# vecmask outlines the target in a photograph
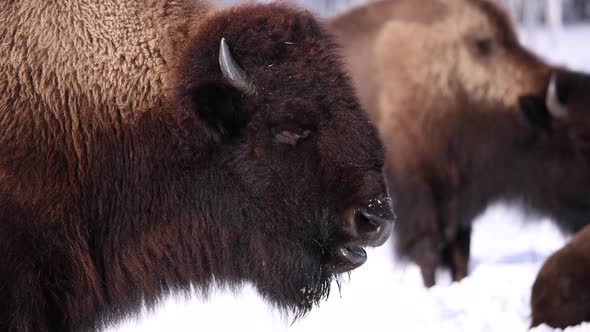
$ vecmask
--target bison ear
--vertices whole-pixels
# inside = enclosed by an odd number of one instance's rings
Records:
[[[544,98],[536,96],[524,96],[519,98],[519,103],[520,109],[528,123],[532,128],[540,130],[544,132],[549,132],[551,128],[552,117],[547,108]]]
[[[239,135],[241,131],[247,124],[250,118],[249,114],[240,107],[243,94],[233,85],[225,81],[213,81],[204,83],[193,89],[191,93],[192,105],[197,115],[204,123],[223,137],[234,137]]]

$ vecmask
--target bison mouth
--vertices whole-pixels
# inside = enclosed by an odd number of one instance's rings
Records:
[[[350,271],[360,266],[366,262],[367,258],[367,254],[365,250],[360,246],[352,245],[348,245],[350,246],[341,247],[335,250],[332,254],[330,265],[332,274],[338,274]]]
[[[293,279],[286,293],[288,297],[284,299],[288,307],[294,309],[295,318],[303,316],[323,299],[328,298],[332,282],[335,280],[340,287],[338,276],[362,266],[367,260],[367,253],[364,247],[378,247],[386,241],[392,231],[394,215],[385,209],[352,209],[345,214],[335,218],[330,224],[340,226],[329,229],[326,233],[321,232],[318,237],[306,237],[308,241],[303,251],[296,251],[301,260],[295,265],[298,272],[289,274]]]
[[[329,264],[330,270],[333,274],[337,274],[350,271],[360,266],[366,262],[367,258],[367,254],[363,247],[368,246],[376,247],[381,245],[386,241],[390,234],[393,226],[393,220],[388,218],[382,214],[371,213],[365,210],[357,210],[347,219],[348,221],[343,229],[344,238],[348,240],[345,243],[338,245],[330,254]]]

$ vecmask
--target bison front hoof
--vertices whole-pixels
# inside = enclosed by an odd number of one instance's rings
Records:
[[[433,269],[420,267],[421,273],[423,280],[424,286],[428,288],[434,287],[436,283],[435,270]]]

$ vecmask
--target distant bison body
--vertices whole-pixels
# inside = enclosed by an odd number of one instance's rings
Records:
[[[25,0],[0,2],[0,242],[0,331],[64,331],[93,329],[138,309],[143,302],[149,306],[169,291],[207,290],[213,283],[234,286],[248,280],[273,304],[302,315],[327,294],[333,276],[361,265],[367,258],[362,246],[382,245],[390,233],[392,216],[382,174],[384,155],[378,134],[360,108],[347,77],[334,53],[334,43],[310,14],[281,5],[243,6],[218,12],[197,1],[102,1],[98,2]]]
[[[563,229],[575,231],[588,222],[590,216],[589,175],[567,147],[543,145],[546,135],[531,126],[520,111],[520,103],[532,96],[544,97],[551,74],[555,70],[522,47],[507,16],[492,3],[480,0],[424,1],[399,0],[377,2],[354,10],[333,20],[329,25],[344,46],[344,54],[363,103],[378,126],[387,151],[386,173],[399,222],[396,234],[396,252],[403,257],[409,257],[419,265],[426,285],[435,285],[435,269],[442,265],[451,268],[454,280],[459,280],[467,275],[472,220],[492,201],[505,199],[521,201],[525,206],[558,218]]]

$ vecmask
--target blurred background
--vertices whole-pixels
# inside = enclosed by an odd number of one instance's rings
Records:
[[[560,21],[566,24],[577,23],[590,20],[590,0],[493,0],[506,8],[519,23],[530,22],[542,23],[554,20]],[[353,7],[361,5],[372,1],[370,0],[282,0],[290,2],[309,9],[322,16],[329,17],[339,14]],[[240,2],[240,0],[218,0],[213,1],[223,6],[233,5]],[[272,0],[260,0],[257,2],[272,2]]]
[[[516,23],[521,40],[523,44],[534,50],[552,63],[566,65],[572,69],[581,70],[589,67],[588,52],[582,52],[589,49],[590,33],[590,0],[490,0],[499,4],[509,12]],[[351,9],[377,0],[277,0],[275,1],[288,2],[309,9],[321,17],[330,18],[341,14]],[[237,4],[241,2],[253,2],[268,3],[276,0],[210,0],[220,6],[228,6]]]
[[[205,299],[174,296],[167,299],[153,312],[144,311],[141,316],[110,328],[109,331],[270,331],[428,331],[448,332],[527,331],[530,323],[529,299],[532,282],[545,259],[567,241],[567,237],[560,233],[551,220],[524,214],[517,206],[497,203],[480,215],[474,223],[471,254],[470,276],[459,283],[451,283],[448,271],[437,274],[438,285],[430,289],[424,289],[418,267],[395,260],[391,240],[384,246],[369,250],[367,263],[342,280],[341,290],[335,283],[330,298],[306,317],[294,322],[291,317],[272,308],[248,285],[240,289],[219,291]],[[509,11],[517,25],[522,43],[550,62],[590,73],[590,0],[495,0]],[[351,8],[369,2],[365,0],[291,0],[291,2],[309,9],[321,17],[333,17]],[[590,331],[590,324],[584,324],[570,329],[566,332]],[[236,0],[217,0],[218,5],[227,6],[240,2]],[[555,331],[544,326],[533,331],[538,332]]]

